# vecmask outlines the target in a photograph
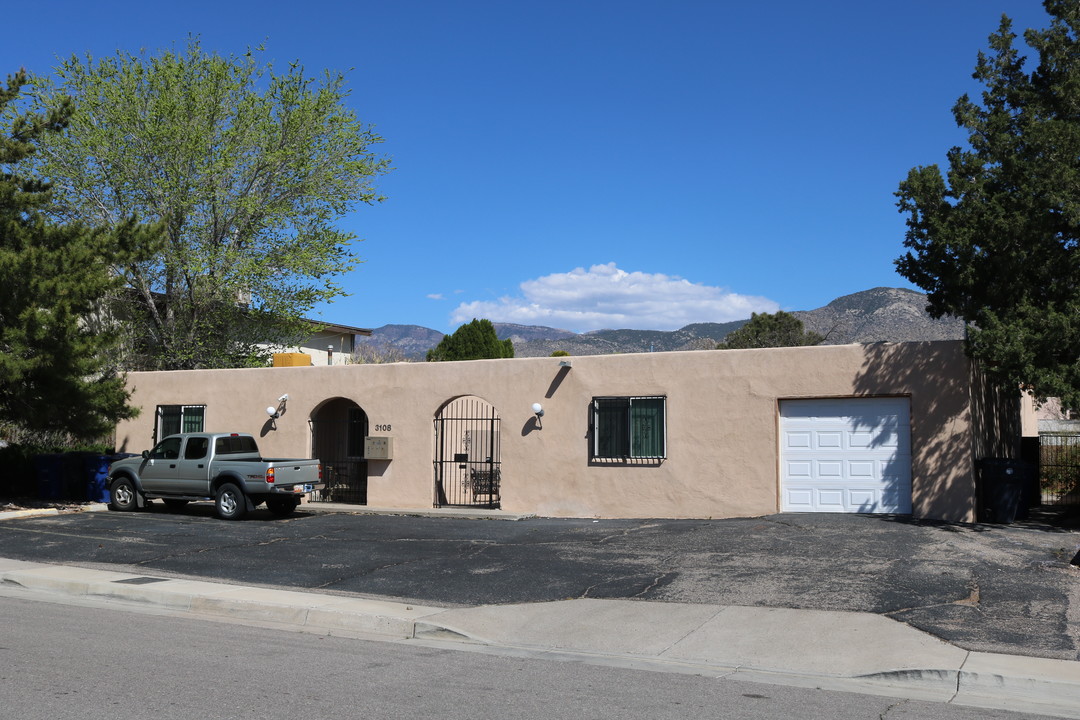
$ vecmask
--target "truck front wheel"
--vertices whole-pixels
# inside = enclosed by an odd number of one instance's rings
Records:
[[[110,498],[110,508],[121,511],[128,511],[136,509],[138,503],[137,502],[136,490],[131,480],[126,477],[119,477],[112,484]]]
[[[220,518],[227,520],[237,520],[243,517],[247,508],[246,499],[239,487],[231,483],[226,483],[219,488],[216,495],[216,511]]]

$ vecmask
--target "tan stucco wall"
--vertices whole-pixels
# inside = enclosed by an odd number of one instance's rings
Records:
[[[267,456],[310,456],[309,417],[322,402],[335,397],[351,398],[368,414],[370,434],[394,437],[394,460],[369,462],[368,504],[383,507],[428,507],[432,506],[434,418],[440,407],[455,396],[476,395],[495,405],[502,422],[502,506],[506,511],[581,517],[727,517],[765,515],[778,511],[778,401],[788,398],[900,395],[911,397],[914,513],[918,516],[963,521],[974,520],[973,438],[970,405],[970,367],[959,342],[805,347],[761,350],[707,351],[572,357],[572,368],[560,370],[559,358],[141,373],[128,375],[134,402],[144,409],[140,417],[117,426],[118,449],[135,453],[152,445],[155,406],[165,404],[206,404],[206,430],[254,432]],[[589,413],[593,396],[660,395],[667,396],[667,459],[657,464],[597,466],[589,462]],[[272,430],[264,410],[286,392],[290,397],[286,411]],[[538,427],[530,405],[543,403],[542,427]]]

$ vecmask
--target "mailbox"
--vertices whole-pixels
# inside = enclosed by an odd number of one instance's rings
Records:
[[[364,455],[366,460],[388,460],[392,459],[393,451],[392,437],[376,436],[366,436],[364,444]]]

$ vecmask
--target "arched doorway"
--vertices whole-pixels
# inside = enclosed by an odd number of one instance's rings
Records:
[[[326,488],[312,495],[312,500],[318,502],[338,502],[356,504],[367,504],[367,463],[364,457],[364,440],[368,433],[368,417],[361,407],[351,400],[344,398],[335,398],[325,402],[316,408],[310,419],[313,455],[322,462]]]
[[[434,507],[462,506],[500,508],[500,419],[493,405],[478,397],[464,396],[452,400],[439,409],[435,418]]]

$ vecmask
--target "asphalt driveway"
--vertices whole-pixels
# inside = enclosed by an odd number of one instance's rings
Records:
[[[1006,526],[950,524],[884,516],[789,514],[730,520],[598,520],[531,519],[520,522],[302,512],[281,521],[260,510],[241,522],[221,522],[207,505],[193,505],[173,515],[156,503],[152,511],[137,513],[100,512],[0,521],[0,556],[24,560],[140,569],[150,575],[174,574],[243,583],[396,598],[443,606],[540,602],[581,597],[874,612],[905,622],[967,649],[1080,660],[1080,568],[1069,564],[1080,547],[1080,530],[1036,521]]]

